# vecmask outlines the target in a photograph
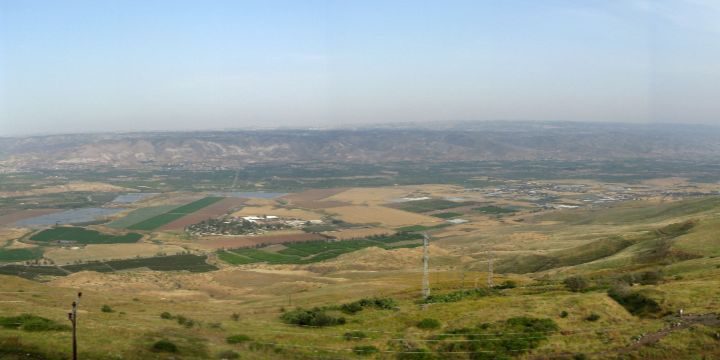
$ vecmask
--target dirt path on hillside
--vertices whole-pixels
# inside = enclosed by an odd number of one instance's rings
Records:
[[[633,339],[632,345],[606,351],[593,353],[586,355],[599,356],[607,356],[627,354],[637,350],[642,347],[649,345],[655,344],[665,337],[676,331],[683,330],[697,324],[708,326],[720,326],[720,314],[714,313],[706,314],[689,314],[681,317],[675,316],[666,319],[672,320],[669,326],[658,331],[639,335]],[[555,354],[553,358],[563,358],[572,359],[574,354]],[[540,357],[535,357],[536,360],[547,359],[544,355]]]
[[[706,314],[691,314],[680,317],[673,317],[671,325],[656,332],[647,334],[643,334],[634,339],[634,343],[629,346],[615,350],[614,352],[622,354],[628,353],[638,349],[640,347],[656,343],[673,332],[686,329],[693,325],[698,324],[709,326],[720,326],[720,315],[713,313]]]

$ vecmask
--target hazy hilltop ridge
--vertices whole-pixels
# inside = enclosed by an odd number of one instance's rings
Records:
[[[235,131],[57,135],[5,138],[0,139],[0,165],[13,167],[104,166],[131,167],[199,164],[223,166],[262,162],[293,162],[316,161],[339,162],[448,161],[513,160],[654,159],[704,159],[714,157],[720,150],[720,128],[707,126],[600,124],[596,123],[500,122],[472,123],[455,122],[417,127],[391,126],[355,129],[301,130],[261,130]]]

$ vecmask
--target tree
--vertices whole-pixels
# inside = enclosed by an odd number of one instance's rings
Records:
[[[566,278],[563,282],[566,287],[571,291],[576,292],[580,292],[588,289],[590,285],[587,279],[581,276],[575,276]]]

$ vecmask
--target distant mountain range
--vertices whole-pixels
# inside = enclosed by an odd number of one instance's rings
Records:
[[[369,128],[312,130],[300,129],[233,131],[82,134],[0,138],[0,169],[98,167],[136,168],[141,167],[180,167],[201,168],[224,167],[263,162],[348,162],[371,163],[405,161],[548,160],[675,159],[717,159],[720,154],[720,127],[695,125],[583,123],[551,122],[453,122],[415,125],[392,125]]]

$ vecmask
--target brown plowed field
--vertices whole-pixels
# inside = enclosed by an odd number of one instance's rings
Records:
[[[238,198],[225,198],[196,212],[187,215],[169,223],[161,227],[160,230],[183,230],[186,226],[198,223],[204,220],[217,217],[226,214],[232,209],[243,205],[246,199]]]
[[[252,236],[222,236],[208,237],[197,242],[197,244],[205,248],[214,249],[226,249],[248,247],[252,247],[261,244],[276,244],[292,242],[301,242],[315,240],[320,240],[327,239],[323,236],[318,234],[308,233],[297,233],[293,234],[270,235]]]
[[[22,220],[38,216],[45,215],[58,212],[64,210],[58,209],[30,209],[28,210],[23,210],[0,216],[0,225],[7,225]]]

